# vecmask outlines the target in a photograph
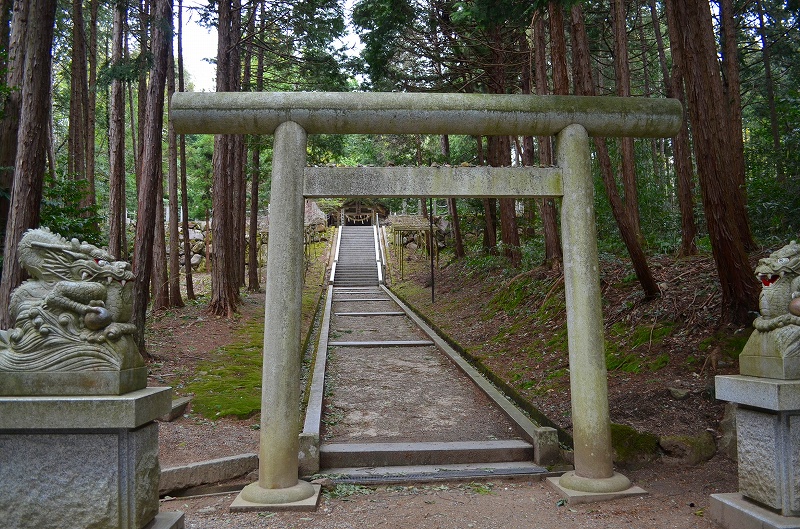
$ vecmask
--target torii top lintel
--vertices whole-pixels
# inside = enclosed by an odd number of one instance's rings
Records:
[[[170,115],[177,133],[238,134],[272,134],[281,122],[294,121],[311,134],[439,134],[553,136],[570,124],[582,125],[590,136],[625,137],[670,137],[676,135],[682,122],[682,105],[674,99],[567,96],[505,95],[440,93],[281,92],[183,92],[172,95]]]

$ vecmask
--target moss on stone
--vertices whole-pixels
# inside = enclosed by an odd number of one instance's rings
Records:
[[[637,467],[655,459],[658,455],[659,440],[657,436],[649,432],[639,432],[634,428],[630,426],[611,423],[611,437],[615,463],[628,468]]]
[[[714,436],[709,431],[704,431],[695,436],[664,436],[659,440],[659,444],[669,457],[677,458],[690,465],[695,465],[712,458],[716,453],[717,448]]]

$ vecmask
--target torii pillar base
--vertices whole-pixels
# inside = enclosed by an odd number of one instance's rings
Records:
[[[613,500],[627,497],[648,495],[647,491],[637,486],[633,486],[628,478],[616,472],[610,478],[598,479],[581,478],[573,473],[569,472],[560,477],[553,477],[547,478],[548,484],[570,504],[588,503]],[[571,479],[581,480],[580,488],[589,490],[577,490],[565,487],[562,483],[562,479],[569,484]]]
[[[319,502],[321,486],[299,480],[296,486],[283,489],[264,489],[258,486],[258,483],[253,483],[245,487],[230,506],[230,512],[284,511],[311,512],[316,510]]]

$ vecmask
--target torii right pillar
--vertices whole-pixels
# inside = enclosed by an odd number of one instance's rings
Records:
[[[643,489],[631,485],[629,478],[613,471],[613,453],[611,440],[605,355],[593,189],[591,173],[589,138],[586,129],[579,125],[569,125],[557,135],[557,165],[562,169],[563,195],[561,222],[563,251],[571,394],[575,470],[548,480],[570,503],[587,503],[646,493]]]

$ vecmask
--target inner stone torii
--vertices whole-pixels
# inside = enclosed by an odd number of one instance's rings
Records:
[[[618,493],[631,487],[628,479],[613,470],[592,179],[590,168],[589,136],[616,137],[673,137],[679,130],[683,110],[678,100],[601,97],[458,94],[357,93],[182,93],[173,94],[170,116],[177,133],[240,134],[274,134],[266,304],[258,482],[246,486],[232,507],[241,510],[264,510],[316,502],[314,486],[298,479],[300,344],[304,197],[502,197],[563,196],[561,213],[575,470],[562,475],[558,484],[564,490],[591,493]],[[556,136],[556,165],[552,167],[435,167],[339,168],[306,167],[307,134],[434,134]]]

